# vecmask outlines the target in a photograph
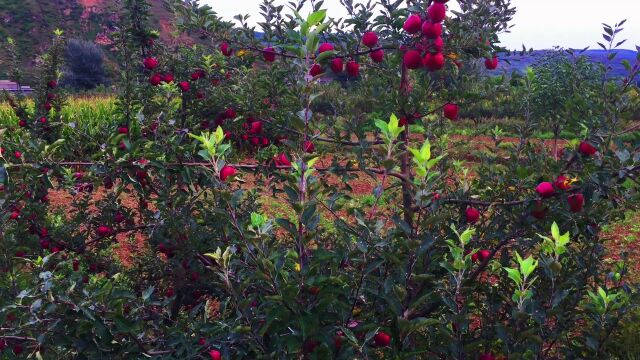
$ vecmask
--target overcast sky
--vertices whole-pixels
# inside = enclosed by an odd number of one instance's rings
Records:
[[[511,49],[520,49],[524,43],[528,48],[540,49],[549,48],[556,45],[564,47],[581,48],[588,46],[598,48],[596,41],[602,41],[601,32],[601,22],[612,24],[626,18],[625,30],[621,35],[620,39],[629,39],[623,47],[631,49],[640,44],[640,0],[512,0],[512,4],[516,6],[517,13],[513,22],[514,26],[511,33],[501,35],[502,44]],[[238,14],[250,14],[253,24],[261,19],[258,6],[262,0],[201,0],[201,4],[209,4],[217,13],[225,18],[229,19]],[[325,0],[324,7],[328,9],[329,17],[342,18],[345,14],[338,0]],[[276,0],[276,4],[286,4],[288,0]],[[457,1],[451,0],[448,5],[455,7]],[[354,0],[354,3],[367,1]]]

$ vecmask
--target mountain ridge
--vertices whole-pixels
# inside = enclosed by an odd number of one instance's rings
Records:
[[[122,6],[122,0],[0,0],[0,42],[4,43],[9,37],[14,39],[20,55],[26,68],[32,68],[35,64],[36,55],[43,53],[49,45],[53,36],[53,31],[58,28],[62,30],[67,38],[75,38],[94,42],[100,45],[110,45],[110,33],[114,31],[119,20],[118,11]],[[152,26],[158,30],[163,41],[167,42],[178,41],[171,35],[173,31],[172,22],[173,15],[163,7],[163,0],[152,0],[150,13]],[[0,57],[4,59],[5,55],[3,45],[0,49]],[[0,69],[0,76],[4,76],[2,68]],[[180,42],[184,42],[185,38],[180,38]]]

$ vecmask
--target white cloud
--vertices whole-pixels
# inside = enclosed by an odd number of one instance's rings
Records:
[[[536,49],[549,48],[555,45],[565,47],[582,48],[588,46],[592,48],[597,48],[596,41],[602,41],[602,22],[612,24],[626,18],[625,31],[621,34],[620,39],[628,39],[627,43],[622,47],[634,49],[634,45],[640,45],[640,0],[511,0],[518,10],[513,22],[514,26],[511,33],[501,35],[502,43],[509,48],[519,49],[523,44]],[[238,14],[251,14],[250,24],[254,24],[261,20],[258,7],[262,0],[202,0],[201,3],[210,5],[222,17],[229,19]],[[325,0],[323,7],[328,9],[329,16],[337,18],[346,16],[346,12],[337,0]],[[288,0],[277,0],[277,4],[287,4]],[[354,3],[365,3],[365,0],[354,0]],[[456,6],[455,1],[450,1],[451,6]]]

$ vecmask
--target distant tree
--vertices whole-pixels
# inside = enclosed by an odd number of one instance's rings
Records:
[[[65,71],[64,84],[77,89],[86,90],[90,90],[102,84],[108,84],[108,79],[103,64],[104,55],[99,46],[91,42],[77,39],[70,39],[65,52],[66,69]]]

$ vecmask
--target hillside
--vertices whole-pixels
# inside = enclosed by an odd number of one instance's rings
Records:
[[[93,41],[105,45],[109,43],[108,35],[113,29],[118,20],[117,11],[121,6],[121,0],[0,0],[0,38],[3,43],[8,36],[15,39],[21,53],[27,62],[25,66],[29,67],[33,65],[34,54],[40,54],[48,45],[54,29],[59,28],[63,29],[67,38],[76,38]],[[171,31],[171,14],[162,6],[162,0],[151,0],[153,17],[152,24],[156,24],[163,40],[169,40]],[[0,46],[0,58],[5,55]]]
[[[520,53],[512,54],[505,56],[501,56],[505,61],[501,63],[501,69],[509,73],[514,71],[523,73],[527,67],[529,67],[533,65],[548,53],[548,50],[534,50],[536,51],[522,55]],[[632,50],[616,50],[617,55],[615,59],[611,61],[612,70],[609,75],[612,77],[623,77],[627,75],[627,72],[622,63],[623,60],[627,60],[630,64],[634,64],[636,60],[637,52]],[[598,63],[607,63],[607,53],[603,50],[593,49],[595,50],[587,50],[581,54],[587,57],[593,62]]]

